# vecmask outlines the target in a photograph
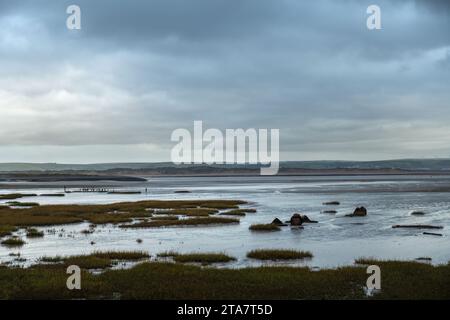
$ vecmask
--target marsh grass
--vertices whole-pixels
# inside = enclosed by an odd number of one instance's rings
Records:
[[[157,257],[163,258],[174,257],[179,254],[178,253],[174,251],[167,251],[159,253],[158,252]]]
[[[222,212],[218,215],[236,216],[246,216],[246,213],[239,210],[233,210],[229,211]]]
[[[247,257],[249,258],[261,260],[295,260],[299,259],[312,258],[313,254],[308,251],[287,250],[273,249],[259,249],[257,250],[253,250],[247,253]]]
[[[0,200],[13,200],[25,197],[31,197],[38,196],[35,194],[28,194],[15,193],[11,194],[1,194],[0,196]]]
[[[183,200],[169,201],[151,200],[149,201],[126,202],[102,205],[43,205],[36,207],[19,209],[17,208],[3,208],[0,212],[0,225],[7,225],[20,227],[25,226],[46,226],[79,223],[85,221],[95,224],[106,224],[111,223],[115,224],[131,222],[135,218],[151,217],[154,209],[167,209],[160,214],[169,215],[203,216],[206,218],[211,214],[217,213],[217,209],[213,206],[233,207],[246,202],[233,200]],[[10,195],[2,195],[6,196],[13,197]]]
[[[17,227],[6,225],[0,225],[0,237],[8,236],[12,234],[13,232],[17,231]]]
[[[228,211],[229,214],[240,213],[256,213],[257,211],[256,209],[248,208],[244,208],[242,209],[235,209]]]
[[[26,242],[21,239],[22,238],[16,237],[11,237],[7,239],[6,239],[1,242],[2,245],[9,247],[18,247],[23,246]]]
[[[150,219],[155,221],[157,220],[161,220],[165,221],[170,220],[179,220],[179,217],[177,216],[154,216]]]
[[[224,263],[237,260],[235,258],[227,255],[223,253],[191,253],[187,254],[177,254],[173,255],[174,262],[185,263],[200,263],[204,264],[217,263]]]
[[[40,238],[44,237],[44,232],[38,230],[34,228],[28,228],[26,231],[26,237],[29,238]]]
[[[280,231],[281,229],[280,227],[274,224],[270,223],[271,224],[254,224],[249,227],[250,230],[253,231],[271,232],[272,231]]]
[[[31,202],[23,202],[14,201],[10,202],[8,202],[6,203],[10,206],[19,207],[34,207],[39,206],[39,203]]]
[[[177,209],[158,211],[154,212],[154,214],[173,215],[194,216],[209,216],[210,214],[214,214],[218,212],[218,210],[217,209],[205,208],[191,208],[187,209]]]
[[[40,258],[39,261],[49,263],[57,263],[65,261],[63,260],[65,259],[61,256],[56,256],[52,257],[46,256],[44,256]]]
[[[178,220],[159,220],[143,222],[140,222],[132,224],[123,224],[118,227],[123,228],[155,228],[159,227],[182,226],[192,226],[207,225],[224,224],[228,224],[239,223],[238,219],[227,218],[217,217],[206,217],[204,218],[193,218]]]
[[[117,270],[108,270],[98,275],[94,275],[82,270],[82,290],[67,290],[66,283],[68,276],[65,269],[60,266],[43,265],[26,269],[6,267],[0,268],[0,299],[111,299],[118,295],[121,299],[246,299],[408,299],[450,299],[450,265],[433,266],[426,263],[377,261],[382,269],[382,290],[374,296],[367,297],[363,289],[368,277],[365,266],[353,266],[313,271],[305,267],[265,267],[234,269],[203,268],[198,266],[174,263],[152,262],[144,262],[129,269]]]
[[[85,269],[104,269],[112,266],[112,262],[111,259],[97,257],[92,255],[88,255],[84,256],[80,255],[81,256],[75,256],[68,258],[64,259],[64,261],[63,261],[66,266],[73,265],[79,266],[80,268]]]
[[[53,257],[47,257],[45,256],[39,259],[41,262],[52,263],[63,263],[63,266],[76,265],[83,269],[103,269],[111,267],[114,263],[114,261],[135,261],[148,258],[151,256],[147,253],[142,251],[107,251],[103,252],[95,252],[91,254],[87,255],[80,255],[63,257],[59,256]]]

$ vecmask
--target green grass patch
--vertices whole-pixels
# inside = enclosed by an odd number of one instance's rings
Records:
[[[218,212],[218,210],[217,209],[205,208],[187,208],[185,209],[174,209],[170,210],[158,211],[154,212],[154,214],[173,215],[194,216],[209,216],[210,214],[214,214]]]
[[[0,195],[0,200],[13,200],[25,197],[31,197],[38,196],[35,194],[28,194],[15,193],[11,194],[4,194]]]
[[[18,247],[23,246],[26,242],[21,239],[22,238],[16,237],[11,237],[7,239],[6,239],[1,242],[2,245],[10,247]]]
[[[6,203],[10,206],[19,207],[32,207],[39,206],[39,203],[33,202],[23,202],[14,201],[10,202],[8,202]]]
[[[260,231],[267,232],[276,231],[280,231],[281,229],[280,227],[274,224],[270,223],[271,224],[254,224],[249,227],[250,230],[253,231]]]
[[[428,264],[412,262],[394,262],[384,261],[379,263],[382,270],[382,290],[372,297],[367,297],[363,289],[368,277],[365,266],[353,266],[313,271],[305,267],[267,267],[232,269],[205,268],[191,265],[156,262],[145,262],[130,269],[118,270],[108,270],[98,275],[94,275],[82,270],[82,290],[67,290],[66,283],[68,275],[62,266],[43,265],[26,269],[20,268],[0,268],[0,299],[111,299],[118,296],[122,299],[190,299],[194,300],[205,299],[251,300],[258,299],[340,299],[450,299],[450,265],[433,266]]]
[[[61,256],[53,256],[55,257],[44,256],[39,259],[39,261],[47,263],[57,263],[65,261],[63,260],[65,259]]]
[[[17,227],[6,225],[0,225],[0,237],[8,236],[12,234],[13,232],[17,231]]]
[[[59,256],[53,257],[43,257],[39,260],[42,262],[51,263],[62,263],[66,266],[72,265],[76,265],[83,269],[103,269],[111,267],[115,261],[135,261],[148,258],[151,256],[148,253],[140,251],[106,251],[104,252],[95,252],[91,254],[87,255],[80,255],[64,257]]]
[[[179,217],[177,216],[154,216],[150,219],[152,220],[156,220],[154,221],[161,220],[165,221],[170,220],[179,220]]]
[[[184,263],[200,263],[204,264],[215,263],[224,263],[237,260],[235,258],[227,255],[223,253],[190,253],[188,254],[176,254],[173,258],[175,262]]]
[[[151,200],[149,201],[125,202],[101,205],[45,205],[29,208],[3,208],[0,211],[0,225],[7,225],[20,227],[27,226],[46,226],[79,223],[85,221],[95,224],[104,224],[111,223],[115,224],[124,223],[128,223],[137,218],[151,217],[154,209],[166,209],[160,214],[169,215],[178,215],[206,217],[217,212],[218,209],[211,208],[211,205],[228,207],[229,206],[233,207],[245,202],[233,200],[181,200],[169,201]]]
[[[233,210],[222,212],[218,215],[236,216],[246,216],[246,214],[245,212],[240,210],[241,209],[235,209]]]
[[[227,218],[217,217],[207,217],[203,218],[193,218],[178,220],[161,220],[133,223],[135,224],[123,224],[118,227],[125,228],[151,228],[171,226],[196,226],[207,225],[222,224],[226,224],[239,223],[238,219]]]
[[[178,253],[174,251],[167,251],[159,253],[158,252],[157,257],[163,258],[174,257],[179,254]]]
[[[256,250],[253,250],[247,253],[247,257],[249,258],[261,260],[292,260],[308,258],[312,258],[313,256],[311,252],[307,251],[288,250],[272,249],[260,249]]]
[[[244,208],[242,209],[234,209],[227,212],[232,214],[235,213],[256,213],[257,211],[256,209],[248,208]]]
[[[44,232],[38,230],[34,228],[28,228],[26,231],[26,237],[29,238],[40,238],[44,237]]]

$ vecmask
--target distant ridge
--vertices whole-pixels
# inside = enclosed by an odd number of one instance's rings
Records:
[[[450,159],[400,159],[396,160],[364,161],[284,161],[280,163],[280,168],[285,169],[325,170],[338,169],[352,169],[369,170],[386,169],[390,170],[427,171],[445,171],[450,170]],[[170,162],[160,162],[156,163],[108,163],[86,164],[69,164],[47,163],[0,163],[0,172],[50,171],[107,171],[124,169],[125,170],[154,170],[162,168],[171,168],[198,169],[219,168],[224,170],[231,169],[254,169],[259,168],[259,165],[194,165],[190,164],[180,165],[176,165]]]

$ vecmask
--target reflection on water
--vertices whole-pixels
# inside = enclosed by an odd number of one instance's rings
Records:
[[[19,249],[0,248],[0,258],[2,262],[14,260],[10,253],[19,253],[29,263],[44,255],[63,255],[87,253],[97,250],[146,250],[153,254],[168,250],[183,252],[202,251],[223,251],[238,258],[238,262],[227,264],[230,268],[262,264],[245,258],[247,251],[259,248],[290,248],[310,251],[315,255],[313,259],[293,264],[323,267],[331,267],[350,264],[358,257],[378,257],[388,259],[414,259],[420,257],[431,257],[434,263],[446,263],[450,258],[449,226],[450,210],[450,179],[444,176],[337,176],[333,177],[176,177],[152,178],[146,183],[131,183],[124,185],[109,183],[104,184],[117,190],[148,190],[140,194],[70,193],[63,197],[39,197],[32,200],[43,204],[68,203],[72,204],[105,203],[151,199],[239,199],[249,201],[249,207],[256,208],[258,212],[242,218],[240,225],[126,230],[111,226],[99,226],[94,234],[84,235],[79,232],[87,228],[87,224],[38,228],[47,231],[43,239],[27,239],[27,244]],[[307,225],[301,230],[284,227],[281,232],[267,233],[252,233],[247,228],[254,223],[269,223],[276,217],[286,221],[295,212],[302,212],[320,223]],[[11,184],[0,193],[24,192],[41,193],[62,192],[62,185],[40,183],[35,185]],[[444,226],[444,230],[439,230],[443,237],[424,235],[423,230],[411,229],[391,229],[393,224],[431,224]],[[368,216],[355,218],[343,217],[361,204],[368,209]],[[321,204],[327,201],[340,201],[340,206],[325,206]],[[413,216],[409,213],[415,210],[425,211],[425,216]],[[75,182],[63,184],[74,190],[79,187]],[[336,210],[337,214],[321,213],[329,209]],[[192,193],[173,193],[177,190],[188,190]],[[142,245],[135,242],[138,238],[143,240]],[[98,182],[92,185],[99,186]]]

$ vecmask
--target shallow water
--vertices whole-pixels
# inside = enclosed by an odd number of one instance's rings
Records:
[[[288,248],[311,251],[315,256],[311,259],[283,264],[316,266],[321,268],[352,264],[356,257],[374,257],[386,259],[414,259],[420,257],[431,257],[434,264],[447,263],[450,259],[449,225],[450,217],[450,178],[443,176],[336,176],[332,177],[177,177],[149,178],[149,182],[129,183],[125,185],[106,183],[118,190],[135,190],[144,191],[147,187],[147,193],[130,195],[95,193],[70,193],[63,197],[42,197],[24,198],[19,200],[38,202],[42,204],[89,204],[150,199],[237,199],[249,201],[248,207],[256,208],[258,212],[242,217],[239,225],[196,227],[180,227],[126,230],[110,225],[96,227],[96,233],[85,235],[79,232],[88,227],[88,223],[63,226],[37,228],[46,231],[43,239],[26,239],[27,244],[18,250],[0,246],[0,262],[14,261],[10,253],[20,253],[22,258],[27,258],[25,265],[35,262],[41,256],[67,255],[86,253],[98,250],[145,250],[152,254],[168,250],[175,250],[179,252],[208,251],[223,251],[238,258],[237,262],[229,263],[226,267],[239,267],[263,264],[244,257],[249,250],[261,248]],[[256,223],[269,223],[276,217],[287,221],[294,212],[300,212],[319,222],[318,224],[305,224],[303,229],[292,229],[286,226],[280,232],[256,233],[249,231],[249,225]],[[27,193],[51,193],[63,191],[60,184],[76,190],[75,183],[23,184],[10,183],[7,189],[0,189],[0,193],[22,192]],[[445,228],[434,232],[443,233],[442,237],[426,235],[419,229],[392,229],[393,224],[426,224],[441,225]],[[364,205],[368,210],[368,217],[343,217],[352,212],[356,206]],[[321,204],[327,201],[340,201],[340,206],[325,206]],[[424,211],[426,216],[411,216],[410,212],[416,210]],[[337,210],[337,214],[324,214],[322,210]],[[174,194],[175,190],[188,190],[192,193]],[[141,244],[136,243],[137,238],[144,240]]]

